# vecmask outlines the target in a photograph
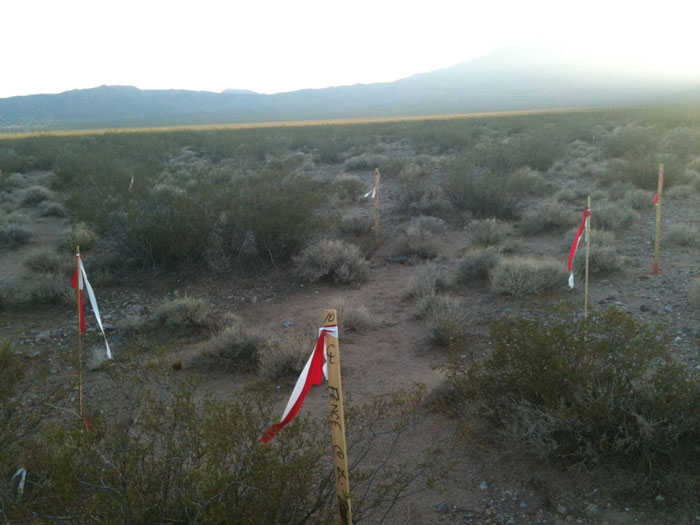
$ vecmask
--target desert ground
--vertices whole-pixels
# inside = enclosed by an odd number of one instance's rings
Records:
[[[404,465],[414,473],[428,449],[442,449],[431,461],[438,478],[427,488],[419,477],[390,505],[375,502],[378,512],[358,515],[367,523],[699,523],[698,498],[689,496],[700,481],[696,461],[682,488],[665,484],[675,471],[657,478],[633,459],[624,466],[602,454],[599,461],[565,461],[499,429],[482,410],[488,399],[462,399],[448,371],[486,361],[493,351],[492,323],[507,319],[544,320],[563,303],[577,322],[583,317],[585,241],[576,254],[575,288],[568,289],[566,259],[587,198],[591,196],[591,253],[588,306],[592,316],[613,307],[658,333],[670,358],[681,365],[693,386],[700,370],[700,299],[693,295],[700,272],[700,120],[659,109],[648,114],[640,111],[561,115],[484,117],[462,121],[369,124],[331,127],[317,133],[293,129],[196,131],[168,143],[153,159],[129,161],[135,143],[92,143],[90,137],[45,138],[0,141],[5,159],[23,158],[13,169],[1,166],[3,228],[14,222],[26,232],[20,241],[7,234],[0,250],[0,335],[27,372],[17,389],[31,383],[19,406],[48,405],[43,396],[54,396],[42,422],[69,426],[76,403],[76,307],[69,284],[75,261],[72,244],[80,243],[115,360],[106,361],[102,337],[86,300],[88,331],[84,336],[84,390],[87,409],[105,421],[123,416],[135,392],[114,377],[115,370],[157,369],[174,382],[196,381],[196,399],[232,403],[254,392],[268,397],[273,424],[281,414],[301,366],[311,351],[324,309],[338,310],[343,389],[355,406],[382,400],[392,404],[392,393],[424,384],[424,396],[394,446],[379,439],[367,457],[370,464]],[[289,235],[304,232],[291,248],[274,236],[263,245],[265,225],[237,228],[236,213],[250,202],[274,201],[264,216],[291,222],[308,195],[311,215]],[[525,260],[544,267],[541,287],[532,289],[501,280],[500,271]],[[246,187],[261,172],[273,177],[307,177],[282,187],[267,180],[258,194],[252,189],[231,205],[219,203],[220,186]],[[659,273],[652,273],[657,208],[651,202],[660,163],[665,165]],[[11,506],[14,484],[4,479],[5,503],[1,521],[49,516],[46,507]],[[312,387],[300,414],[323,421],[329,411],[325,387]],[[67,158],[79,149],[83,159],[103,153],[106,146],[117,150],[104,161],[123,160],[123,170]],[[194,300],[202,311],[180,321],[162,305]],[[378,237],[375,230],[375,201],[363,196],[374,186],[374,168],[380,169]],[[236,145],[223,152],[208,146],[205,132]],[[18,467],[0,452],[1,476],[10,477]],[[99,521],[97,516],[70,508],[73,523]],[[489,206],[487,197],[501,190],[511,196]],[[479,270],[476,257],[490,253],[494,261]],[[323,242],[341,243],[317,253],[308,249]],[[293,347],[288,362],[278,364],[283,347]],[[460,186],[461,176],[479,179],[467,188]],[[59,262],[46,261],[41,249],[57,255]],[[21,456],[23,447],[8,439],[8,446]],[[284,522],[323,521],[322,515]],[[48,275],[57,277],[58,286],[48,290]],[[44,197],[30,197],[36,187],[45,189]],[[288,191],[292,204],[275,193]],[[54,517],[71,506],[61,503]],[[199,213],[212,211],[207,224]]]

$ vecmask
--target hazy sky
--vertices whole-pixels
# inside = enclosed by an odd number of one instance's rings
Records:
[[[51,93],[106,84],[132,85],[146,90],[171,88],[218,91],[228,88],[249,89],[264,93],[391,80],[467,61],[502,46],[534,39],[545,40],[557,47],[570,47],[598,58],[621,59],[642,67],[700,71],[700,1],[551,1],[489,0],[467,1],[374,1],[294,0],[281,1],[141,0],[0,0],[1,73],[0,97],[38,93]]]

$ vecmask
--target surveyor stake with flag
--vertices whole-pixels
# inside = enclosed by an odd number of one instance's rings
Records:
[[[319,330],[319,336],[313,351],[296,383],[280,422],[271,426],[262,438],[262,442],[268,442],[285,426],[292,421],[299,411],[308,392],[312,385],[320,385],[324,376],[328,378],[326,355],[326,334],[337,337],[338,333],[338,328],[336,324],[335,326],[325,326]]]
[[[588,207],[584,209],[581,223],[578,229],[568,256],[568,264],[567,268],[570,273],[568,282],[571,289],[575,288],[574,287],[573,261],[579,245],[584,229],[587,238],[589,234],[589,228],[590,208]]]
[[[76,253],[78,261],[71,282],[71,287],[77,290],[79,315],[79,325],[81,334],[86,332],[84,310],[82,296],[83,289],[86,289],[89,297],[90,303],[103,336],[105,342],[107,358],[112,359],[111,351],[106,336],[100,315],[94,292],[87,278],[80,253]]]

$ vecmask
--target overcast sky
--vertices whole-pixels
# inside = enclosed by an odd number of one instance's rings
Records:
[[[41,93],[53,93],[105,84],[131,85],[144,89],[185,89],[219,91],[227,88],[248,89],[264,93],[391,80],[468,61],[494,49],[533,39],[544,40],[559,48],[566,46],[598,58],[619,59],[646,69],[700,71],[700,1],[549,1],[494,0],[462,1],[424,0],[420,2],[372,0],[337,1],[293,0],[282,1],[140,0],[0,0],[1,75],[0,97]]]

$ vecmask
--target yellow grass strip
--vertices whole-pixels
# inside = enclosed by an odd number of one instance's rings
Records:
[[[116,128],[68,130],[16,133],[9,133],[0,139],[17,139],[35,136],[79,136],[103,134],[164,132],[191,131],[206,131],[271,128],[323,126],[344,125],[358,125],[374,123],[394,123],[433,120],[447,120],[485,118],[495,118],[532,115],[565,114],[609,110],[611,107],[582,107],[578,108],[568,107],[566,108],[555,108],[519,110],[438,115],[352,118],[339,119],[287,121],[192,125],[152,127]]]

